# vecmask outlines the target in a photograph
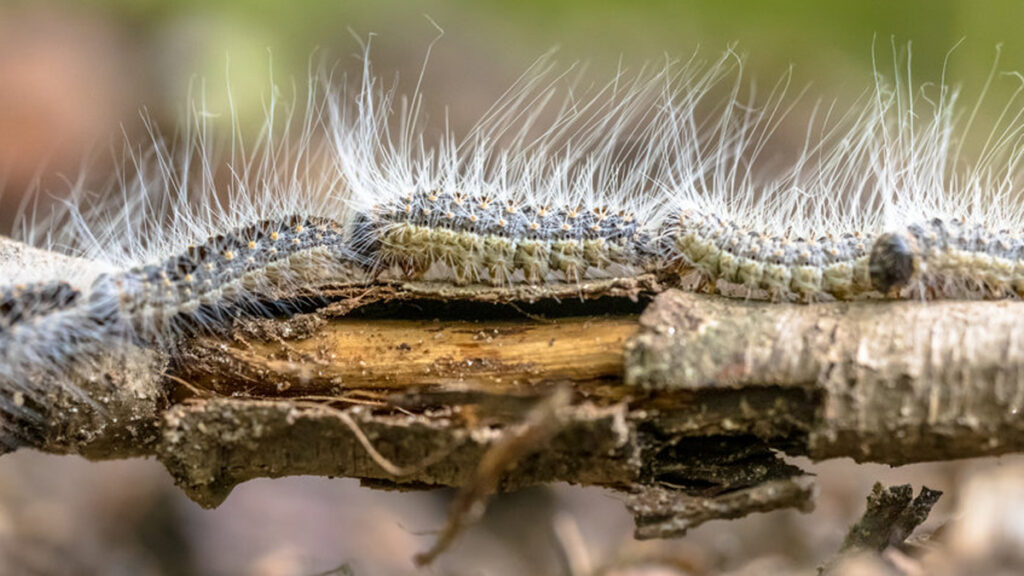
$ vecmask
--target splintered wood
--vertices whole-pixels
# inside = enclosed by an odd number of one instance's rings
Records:
[[[478,495],[540,483],[563,482],[602,486],[622,492],[642,537],[671,537],[705,521],[786,507],[809,508],[814,490],[813,479],[782,456],[843,457],[894,464],[1005,453],[1024,447],[1024,426],[1016,414],[1024,396],[1024,302],[861,302],[802,305],[753,302],[675,291],[660,293],[639,317],[634,306],[605,305],[596,313],[576,300],[576,317],[542,317],[507,306],[523,295],[492,287],[454,295],[425,285],[343,289],[325,310],[289,318],[240,321],[231,335],[195,339],[176,349],[164,376],[168,400],[153,408],[145,436],[119,429],[119,403],[87,443],[59,445],[60,435],[38,444],[50,451],[80,451],[93,458],[155,454],[189,495],[205,506],[217,506],[237,484],[253,478],[305,474],[354,477],[379,488],[467,487]],[[556,390],[569,390],[569,400],[541,432],[522,427]],[[611,282],[590,288],[589,297],[650,295],[651,290]],[[453,296],[473,302],[463,315],[432,319],[426,311],[451,302]],[[354,309],[380,302],[392,307],[361,317],[346,315]],[[479,470],[485,459],[496,473],[481,488]],[[537,441],[507,451],[511,435]],[[493,462],[494,454],[514,454],[514,461]],[[139,412],[130,421],[139,429]]]
[[[412,388],[476,391],[498,394],[560,383],[592,384],[602,382],[621,382],[626,341],[639,331],[635,316],[598,318],[565,318],[546,321],[531,320],[463,321],[356,320],[343,318],[317,324],[316,329],[280,327],[276,338],[259,341],[240,335],[237,343],[229,344],[208,340],[191,347],[189,361],[181,363],[181,371],[193,384],[221,392],[268,396],[318,394],[361,389],[399,391]]]

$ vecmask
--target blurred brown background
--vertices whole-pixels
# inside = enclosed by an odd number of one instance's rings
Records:
[[[143,143],[142,108],[169,134],[200,83],[212,110],[226,110],[229,84],[242,123],[260,122],[271,74],[277,84],[304,84],[309,67],[323,60],[351,73],[360,69],[359,48],[349,31],[363,38],[374,32],[374,67],[385,77],[397,73],[409,89],[437,32],[425,14],[445,29],[445,37],[436,44],[423,86],[437,117],[447,104],[456,128],[465,128],[538,56],[558,45],[560,62],[586,62],[589,76],[599,83],[617,68],[688,55],[699,45],[713,53],[735,42],[748,57],[748,75],[770,84],[792,64],[797,88],[812,82],[812,98],[852,100],[870,86],[873,46],[883,67],[891,65],[891,41],[912,43],[915,81],[938,80],[948,59],[947,74],[975,94],[993,65],[997,44],[1003,43],[1002,69],[1024,69],[1024,3],[1009,1],[934,0],[914,2],[870,1],[594,1],[578,0],[430,1],[112,0],[37,2],[2,0],[0,4],[0,221],[7,230],[22,195],[39,185],[50,198],[67,191],[66,179],[107,177],[125,139]],[[442,523],[449,493],[381,493],[359,488],[355,481],[305,478],[254,481],[238,488],[220,509],[205,512],[178,493],[159,464],[149,461],[95,463],[22,452],[0,458],[0,573],[219,574],[316,574],[350,562],[355,574],[411,574],[411,555],[427,546]],[[594,566],[637,557],[654,558],[646,572],[634,567],[617,573],[671,574],[768,573],[775,567],[797,566],[809,572],[837,547],[874,480],[923,483],[948,492],[927,526],[934,528],[955,514],[966,480],[992,470],[1019,470],[994,461],[887,468],[834,461],[818,467],[823,494],[813,515],[783,512],[704,526],[681,541],[638,544],[630,539],[631,523],[621,504],[600,490],[563,487],[533,490],[496,499],[483,523],[470,529],[433,572],[439,574],[566,574],[566,556],[582,557]],[[1012,83],[996,83],[995,92],[1012,90]]]
[[[634,70],[643,64],[688,56],[698,46],[711,55],[733,44],[748,57],[747,74],[767,87],[792,65],[796,90],[811,84],[808,106],[817,99],[850,101],[870,86],[873,51],[882,70],[892,69],[892,44],[912,43],[914,80],[918,82],[939,80],[948,57],[947,76],[977,90],[992,66],[998,43],[1003,45],[1002,69],[1016,70],[1024,60],[1024,40],[1015,27],[1024,15],[1024,5],[1014,1],[973,2],[969,0],[816,2],[812,0],[674,1],[593,2],[584,0],[510,0],[491,2],[309,0],[295,3],[266,0],[93,0],[60,2],[3,0],[0,4],[0,175],[5,198],[0,208],[0,230],[5,230],[19,198],[40,179],[48,196],[59,196],[68,189],[59,176],[76,179],[87,162],[86,178],[105,176],[124,141],[144,141],[139,113],[144,108],[165,133],[172,133],[190,98],[202,93],[222,124],[228,122],[227,89],[231,87],[235,110],[243,124],[261,121],[271,79],[286,90],[305,83],[310,67],[324,62],[340,73],[359,71],[359,47],[353,36],[374,36],[374,67],[388,79],[397,73],[408,91],[419,73],[427,47],[437,34],[427,15],[446,31],[436,46],[424,82],[428,110],[437,121],[448,106],[455,129],[464,128],[479,116],[530,63],[555,46],[561,63],[586,63],[588,78],[601,83],[619,66]],[[1013,82],[997,82],[996,91],[1013,89]]]

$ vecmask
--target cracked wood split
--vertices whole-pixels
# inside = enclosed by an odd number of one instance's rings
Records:
[[[614,280],[563,289],[562,299],[539,312],[573,309],[573,317],[540,318],[536,309],[519,304],[532,296],[521,289],[436,287],[426,283],[322,288],[313,299],[327,307],[293,318],[239,322],[233,336],[201,338],[186,344],[170,359],[135,348],[76,367],[73,378],[105,408],[102,416],[55,386],[48,425],[34,431],[37,448],[97,459],[157,455],[189,495],[205,506],[217,506],[237,483],[256,477],[310,474],[356,477],[375,487],[409,489],[466,484],[487,452],[556,386],[569,384],[573,398],[543,450],[532,451],[496,482],[499,490],[557,481],[604,486],[623,492],[642,537],[669,537],[707,520],[785,507],[808,508],[812,492],[811,480],[778,453],[822,459],[843,456],[892,464],[1018,452],[1024,442],[1018,411],[1024,398],[1024,338],[1019,337],[1024,302],[865,302],[798,305],[756,303],[674,291],[662,292],[639,318],[631,302],[663,290],[653,278],[626,282]],[[401,316],[408,311],[429,309],[457,298],[473,303],[462,319],[420,320]],[[376,317],[357,313],[383,304]],[[596,309],[579,297],[606,302]]]

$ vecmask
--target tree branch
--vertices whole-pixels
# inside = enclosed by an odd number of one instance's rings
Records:
[[[558,411],[558,426],[536,436],[536,446],[521,446],[487,478],[498,491],[551,481],[602,486],[620,491],[637,520],[638,537],[674,536],[705,521],[786,507],[809,508],[813,488],[810,476],[784,460],[783,453],[820,459],[843,456],[894,464],[1005,453],[1022,449],[1024,428],[1016,412],[1024,400],[1024,338],[1019,337],[1024,302],[866,302],[801,305],[759,303],[674,291],[663,292],[639,317],[640,304],[663,288],[652,277],[550,288],[563,299],[544,298],[537,288],[446,287],[422,283],[311,287],[294,301],[329,305],[285,319],[240,319],[230,334],[187,341],[170,357],[131,346],[74,368],[69,375],[104,409],[99,412],[54,385],[50,425],[36,433],[35,446],[51,452],[77,452],[93,459],[156,455],[190,497],[205,506],[217,506],[238,483],[254,478],[304,474],[355,477],[374,487],[407,489],[478,484],[482,460],[509,439],[556,389],[568,387],[570,401]]]

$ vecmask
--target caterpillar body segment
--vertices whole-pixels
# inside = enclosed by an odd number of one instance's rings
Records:
[[[960,219],[934,218],[926,222],[907,226],[904,230],[881,235],[872,250],[870,267],[872,283],[882,293],[913,298],[946,298],[995,299],[1024,296],[1024,237],[1009,230],[994,230],[982,224],[972,224]]]
[[[873,292],[868,270],[868,255],[872,239],[871,235],[853,232],[835,236],[804,237],[786,234],[775,235],[763,230],[755,230],[715,215],[685,209],[675,221],[666,226],[664,231],[669,259],[681,260],[684,265],[692,267],[708,282],[725,281],[748,289],[765,291],[774,300],[810,302],[824,298],[851,299]]]
[[[633,214],[607,207],[566,206],[556,207],[512,202],[498,203],[488,198],[472,198],[450,193],[416,192],[399,200],[380,204],[372,209],[370,233],[381,249],[378,258],[384,267],[397,266],[407,277],[419,277],[438,264],[452,271],[454,284],[484,282],[495,285],[518,283],[540,284],[547,281],[578,282],[597,276],[638,274],[655,268],[656,260],[649,233],[642,231]]]

